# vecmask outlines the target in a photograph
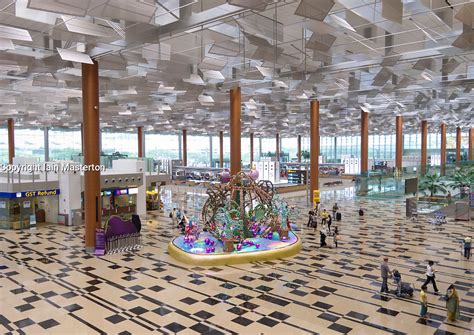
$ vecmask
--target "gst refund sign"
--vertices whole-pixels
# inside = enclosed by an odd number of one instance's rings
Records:
[[[59,189],[56,189],[52,190],[43,190],[35,191],[17,192],[16,194],[16,198],[31,197],[50,196],[58,195],[60,194],[60,190]]]

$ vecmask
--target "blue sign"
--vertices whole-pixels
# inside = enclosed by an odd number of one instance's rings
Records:
[[[19,198],[28,198],[32,197],[49,196],[59,195],[61,190],[57,189],[52,189],[54,190],[42,190],[34,191],[16,192],[12,193],[6,192],[0,192],[0,198],[6,198],[10,199]]]

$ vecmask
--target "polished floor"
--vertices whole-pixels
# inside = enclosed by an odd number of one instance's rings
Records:
[[[474,262],[463,259],[460,252],[460,239],[466,232],[474,236],[473,223],[451,222],[441,227],[432,226],[423,220],[412,222],[404,218],[404,204],[400,201],[355,200],[351,189],[323,193],[322,201],[330,207],[336,200],[342,209],[344,219],[338,223],[342,238],[338,248],[319,248],[319,234],[306,227],[306,198],[287,198],[301,212],[297,220],[304,249],[294,258],[260,263],[204,268],[181,265],[166,254],[167,243],[178,233],[164,212],[148,216],[144,225],[144,249],[133,253],[109,255],[98,258],[84,253],[82,241],[83,227],[48,226],[32,231],[0,231],[0,333],[19,334],[147,334],[151,333],[208,334],[390,334],[472,334],[474,311]],[[461,320],[454,323],[446,322],[445,302],[429,288],[429,321],[419,319],[418,289],[424,279],[425,264],[429,259],[436,262],[438,286],[443,293],[449,284],[455,284],[461,297]],[[400,271],[404,281],[414,284],[417,290],[413,298],[399,298],[392,294],[380,296],[379,264],[383,255],[388,255],[390,267]],[[168,190],[164,196],[167,206],[185,206],[190,215],[197,214],[204,198],[198,192],[173,194]],[[355,214],[361,205],[367,215],[361,218]]]

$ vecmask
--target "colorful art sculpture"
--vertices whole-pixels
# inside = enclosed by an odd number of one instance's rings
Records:
[[[197,239],[198,241],[199,235],[200,233],[198,224],[197,224],[196,220],[192,219],[186,224],[185,229],[185,236],[184,238],[185,242],[190,243],[194,243]]]
[[[278,233],[281,239],[288,238],[290,210],[286,202],[277,196],[274,192],[273,184],[268,181],[262,181],[256,182],[254,177],[241,172],[231,179],[229,183],[211,185],[207,192],[209,197],[203,207],[202,218],[205,225],[205,229],[217,239],[224,242],[229,241],[240,244],[247,238],[261,237],[272,238],[274,233]]]

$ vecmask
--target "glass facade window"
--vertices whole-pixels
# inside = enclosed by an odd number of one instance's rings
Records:
[[[214,164],[214,167],[219,167],[220,157],[220,140],[219,136],[213,136],[212,139],[212,152],[213,150],[212,156]],[[224,135],[223,142],[224,166],[226,167],[229,166],[230,162],[230,137]]]
[[[29,158],[33,157],[38,159],[38,161],[44,161],[44,131],[41,129],[15,129],[14,135],[15,139],[15,157],[25,157]]]
[[[328,137],[322,136],[324,137],[320,137],[320,155],[324,157],[326,162],[332,162],[336,159],[335,144],[335,138],[333,137]]]
[[[102,153],[108,155],[118,152],[131,158],[138,157],[138,136],[136,131],[134,132],[102,132]]]
[[[4,163],[4,164],[8,163],[8,130],[5,128],[0,128],[0,163]]]
[[[191,136],[187,135],[187,166],[194,167],[210,167],[210,143],[209,136]]]
[[[262,156],[266,156],[267,158],[270,154],[270,156],[274,156],[276,152],[276,139],[274,138],[262,138],[261,141],[261,147],[262,153],[261,151]]]
[[[403,153],[404,156],[410,155],[411,156],[420,156],[421,154],[421,133],[416,133],[418,134],[404,134],[403,143],[404,148]]]
[[[250,163],[250,138],[248,137],[242,137],[241,140],[241,158],[243,166],[248,166]],[[254,151],[255,149],[255,137],[254,139]],[[256,157],[255,155],[254,153],[254,157]]]
[[[292,137],[290,138],[281,138],[281,144],[282,152],[289,154],[289,161],[296,161],[297,159],[297,137]]]
[[[469,143],[469,133],[467,132],[463,133],[461,133],[461,149],[466,150],[468,151]]]
[[[82,153],[81,132],[80,130],[56,129],[50,129],[48,133],[49,135],[49,156],[50,160],[71,160],[73,156],[76,156]]]
[[[446,136],[446,149],[456,149],[456,133],[447,133]]]
[[[427,138],[427,149],[440,149],[440,134],[438,133],[428,133]]]
[[[49,151],[50,160],[68,160],[77,155],[81,154],[82,148],[80,130],[72,130],[59,128],[49,129]],[[326,162],[339,162],[343,156],[360,157],[360,136],[346,136],[336,137],[321,136],[320,141],[320,154]],[[210,137],[204,136],[188,136],[188,166],[207,167],[211,165],[210,149],[212,140],[212,157],[215,167],[219,166],[219,136]],[[44,129],[15,129],[15,156],[20,157],[35,157],[40,161],[44,161]],[[145,153],[146,157],[157,159],[179,159],[179,135],[168,135],[145,133]],[[130,157],[138,157],[137,132],[102,132],[102,153],[107,154],[119,152]],[[369,135],[369,158],[377,160],[395,160],[396,144],[396,134],[388,135]],[[260,157],[260,142],[262,156],[275,155],[276,138],[262,138],[254,137],[254,160],[258,161]],[[421,155],[421,133],[403,135],[404,155],[417,156]],[[285,138],[281,137],[281,152],[289,154],[289,161],[297,161],[297,137]],[[441,141],[439,133],[427,133],[427,147],[429,156],[439,154]],[[8,132],[6,128],[0,128],[0,163],[8,163]],[[248,167],[250,160],[250,137],[242,137],[241,142],[243,167]],[[230,137],[224,136],[224,160],[227,166],[230,160]],[[453,151],[456,147],[456,133],[447,133],[447,149]],[[469,133],[463,131],[461,145],[462,153],[467,152]],[[302,151],[310,151],[310,137],[302,137]]]
[[[179,135],[168,135],[149,133],[145,133],[145,155],[147,158],[160,159],[179,159]]]

